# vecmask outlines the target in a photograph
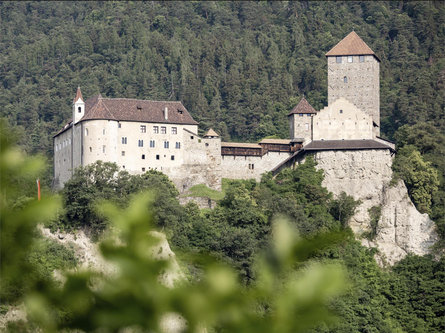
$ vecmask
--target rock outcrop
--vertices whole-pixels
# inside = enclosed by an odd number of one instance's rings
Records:
[[[369,209],[376,206],[381,208],[381,215],[375,228],[375,238],[371,241],[363,238],[362,243],[367,246],[376,247],[379,251],[376,258],[381,265],[389,264],[391,265],[402,259],[409,253],[423,255],[429,253],[431,247],[438,239],[434,222],[425,214],[419,213],[409,198],[405,185],[400,181],[391,187],[392,171],[391,167],[392,161],[391,153],[387,150],[359,150],[355,151],[329,151],[317,152],[314,157],[318,164],[317,167],[324,170],[325,177],[323,185],[336,196],[343,192],[362,202],[349,222],[353,231],[359,236],[371,230]]]

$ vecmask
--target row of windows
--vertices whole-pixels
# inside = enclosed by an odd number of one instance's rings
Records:
[[[145,169],[147,168],[143,167],[141,168],[142,172],[145,172],[147,170]],[[125,165],[123,165],[122,168],[125,169]],[[153,169],[155,170],[157,170],[157,167],[156,167],[154,168]],[[151,167],[150,167],[147,169],[152,169]],[[162,166],[161,169],[162,171]]]
[[[159,129],[161,134],[166,134],[167,132],[167,127],[165,126],[160,126],[162,127],[157,126],[153,126],[153,133],[155,134],[159,134]],[[146,133],[147,131],[146,125],[140,125],[140,132],[142,133]],[[172,127],[171,130],[171,134],[176,135],[177,133],[177,127]]]
[[[56,143],[55,150],[56,151],[58,151],[70,145],[71,143],[71,139],[69,139],[71,138],[67,139],[63,141],[61,142],[63,143],[57,144]]]
[[[337,56],[336,59],[336,63],[342,63],[342,61],[343,57],[341,56]],[[353,61],[353,56],[351,55],[349,56],[347,56],[347,61],[348,63],[352,63]],[[364,62],[365,56],[363,55],[359,55],[359,62]]]
[[[154,148],[156,147],[156,143],[155,140],[150,140],[149,142],[149,146],[150,148]],[[138,147],[144,147],[144,140],[138,140]],[[181,143],[180,142],[176,142],[175,144],[175,148],[178,149],[182,148],[181,147]],[[169,148],[169,141],[164,141],[164,148]],[[122,144],[127,144],[127,139],[126,137],[122,137]]]
[[[159,134],[159,129],[161,134],[166,134],[167,132],[167,128],[164,126],[158,127],[160,126],[153,126],[153,133],[155,134]],[[146,133],[147,130],[146,125],[140,125],[140,132],[142,133]],[[171,134],[176,135],[177,133],[177,127],[172,127],[171,130]],[[88,128],[85,128],[85,136],[88,136],[89,133]],[[102,130],[104,136],[106,134],[106,130],[104,129]],[[119,124],[119,128],[121,128],[121,124]]]
[[[303,113],[299,113],[299,116],[302,117],[305,115]],[[312,115],[310,114],[305,114],[309,117]]]
[[[147,155],[143,154],[141,155],[141,159],[145,160]],[[160,160],[160,156],[158,153],[156,156],[155,154],[155,159],[158,160]],[[175,155],[171,155],[170,158],[171,161],[175,160]],[[121,154],[121,156],[125,156],[126,152],[124,151],[122,151]],[[165,155],[164,156],[165,158]]]

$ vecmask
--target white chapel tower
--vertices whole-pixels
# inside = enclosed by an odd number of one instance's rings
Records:
[[[85,105],[80,88],[78,86],[76,95],[73,101],[73,123],[75,124],[84,116],[85,110]]]

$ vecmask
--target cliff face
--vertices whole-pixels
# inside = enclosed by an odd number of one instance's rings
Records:
[[[381,214],[376,226],[374,227],[375,237],[372,241],[363,238],[362,243],[367,246],[376,247],[379,251],[377,259],[381,265],[387,264],[391,265],[402,259],[409,253],[423,255],[429,253],[431,247],[438,239],[434,222],[425,214],[418,212],[408,196],[407,189],[401,180],[394,186],[390,186],[392,175],[391,165],[392,159],[389,150],[363,150],[359,151],[332,151],[318,152],[314,155],[319,168],[323,169],[325,174],[323,185],[330,191],[337,195],[343,192],[362,202],[350,222],[350,227],[358,235],[372,230],[369,209],[376,206],[381,208]]]

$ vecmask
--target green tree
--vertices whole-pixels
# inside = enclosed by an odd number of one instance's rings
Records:
[[[433,194],[437,191],[439,183],[437,170],[432,167],[430,162],[425,162],[420,154],[414,146],[405,146],[404,148],[400,149],[396,158],[393,163],[393,169],[397,176],[403,179],[408,189],[409,194],[417,208],[420,212],[427,213],[431,213],[431,209]]]

